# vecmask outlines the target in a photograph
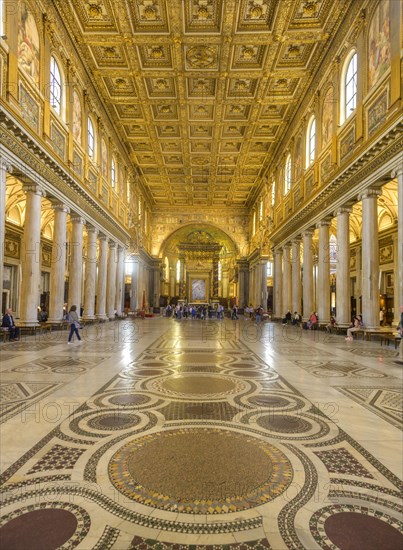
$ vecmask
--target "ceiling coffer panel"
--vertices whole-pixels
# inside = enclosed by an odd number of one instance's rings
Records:
[[[54,0],[54,4],[75,40],[77,49],[120,137],[131,153],[131,159],[156,205],[164,201],[167,206],[190,203],[206,206],[248,206],[259,186],[279,142],[283,137],[298,106],[298,101],[310,88],[317,66],[331,46],[333,37],[346,11],[355,5],[353,0],[71,0]]]

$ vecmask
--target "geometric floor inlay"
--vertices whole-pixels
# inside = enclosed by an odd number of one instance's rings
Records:
[[[403,429],[403,391],[400,389],[377,387],[343,387],[335,386],[334,388],[346,395],[372,412],[385,420],[394,426]]]
[[[355,342],[352,349],[361,353],[345,355],[344,336],[332,336],[332,342],[320,332],[285,330],[271,323],[257,325],[250,321],[179,321],[156,317],[133,324],[114,322],[94,326],[94,338],[68,346],[66,331],[61,344],[47,344],[30,337],[1,353],[3,373],[1,411],[6,420],[1,441],[4,450],[1,463],[2,519],[0,523],[0,548],[26,550],[81,548],[87,550],[334,550],[400,550],[402,527],[399,437],[395,426],[402,426],[401,369],[392,361],[398,358],[369,342]],[[243,6],[264,3],[230,1],[226,7]],[[138,341],[149,332],[148,342]],[[149,0],[135,4],[158,4]]]
[[[250,436],[226,430],[190,428],[166,431],[134,439],[124,445],[111,459],[109,467],[109,475],[114,486],[132,500],[170,511],[198,514],[213,514],[233,512],[248,509],[272,500],[283,492],[292,481],[292,468],[288,459],[279,449],[264,441]]]

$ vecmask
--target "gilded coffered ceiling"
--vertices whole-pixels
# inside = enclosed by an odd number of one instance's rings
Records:
[[[192,205],[202,207],[247,206],[271,159],[276,145],[290,122],[298,103],[309,87],[313,75],[331,43],[331,37],[353,0],[69,0],[54,0],[55,4],[67,26],[107,108],[155,205],[169,207]]]

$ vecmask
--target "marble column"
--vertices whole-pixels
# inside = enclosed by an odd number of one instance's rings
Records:
[[[173,298],[176,294],[175,289],[175,285],[176,273],[174,268],[170,266],[169,271],[169,294],[170,298]]]
[[[12,173],[12,168],[5,162],[0,158],[0,226],[0,291],[2,291],[4,274],[4,254],[5,232],[5,216],[6,194],[6,181],[7,173]],[[0,294],[0,311],[3,311],[2,296],[2,292]]]
[[[319,231],[318,258],[318,310],[319,322],[324,323],[330,322],[330,258],[329,231],[330,221],[324,220],[317,224]]]
[[[397,287],[396,295],[397,301],[394,306],[395,312],[394,316],[400,320],[400,308],[403,307],[403,169],[399,168],[391,176],[397,178],[398,184],[398,233],[397,237],[398,241],[397,248],[397,270],[394,279],[394,283]],[[403,339],[401,340],[401,351],[403,347]]]
[[[229,286],[229,271],[227,270],[223,270],[222,273],[222,295],[224,298],[228,298],[228,294],[229,294],[228,290]]]
[[[219,258],[214,256],[213,261],[213,299],[217,300],[218,298],[218,286],[219,288],[218,274]]]
[[[106,311],[107,317],[112,321],[115,317],[115,306],[116,284],[116,278],[117,264],[116,259],[117,245],[114,241],[110,241],[109,246],[109,253],[107,273],[107,282],[106,305]]]
[[[267,259],[263,260],[262,260],[260,267],[261,273],[261,300],[260,302],[265,312],[267,309],[267,300],[268,296],[267,289]]]
[[[99,238],[99,258],[98,267],[97,290],[96,313],[96,317],[101,320],[105,320],[108,318],[106,314],[106,300],[107,278],[108,254],[108,237],[102,234]]]
[[[69,280],[68,305],[69,310],[72,305],[76,305],[78,314],[80,313],[82,298],[83,259],[83,226],[85,222],[82,217],[75,215],[71,215],[70,217],[72,224],[72,230],[70,246]]]
[[[300,249],[300,239],[294,239],[292,242],[292,313],[296,312],[301,315],[301,296],[302,292],[301,279]]]
[[[283,254],[282,249],[275,249],[274,252],[274,309],[274,317],[279,319],[284,317],[282,302],[282,259]]]
[[[118,316],[122,316],[123,312],[124,290],[124,281],[125,277],[124,270],[124,266],[125,252],[124,247],[118,246],[117,258],[116,279],[115,309],[116,309]]]
[[[84,301],[84,313],[83,318],[87,320],[92,320],[96,318],[95,313],[96,278],[97,264],[97,234],[98,232],[96,228],[91,226],[87,226],[87,248],[85,272]]]
[[[24,228],[24,234],[22,242],[21,257],[22,277],[20,307],[20,319],[18,324],[21,326],[34,326],[38,324],[37,317],[37,308],[39,303],[40,291],[41,261],[41,249],[40,245],[41,231],[41,199],[44,194],[37,184],[23,185],[23,190],[26,194],[26,206]]]
[[[313,268],[313,248],[312,239],[314,231],[315,230],[310,229],[303,231],[303,321],[308,321],[312,312],[314,311],[314,291]]]
[[[354,295],[356,300],[356,309],[355,314],[361,313],[361,309],[360,298],[362,302],[362,246],[357,246],[355,250],[356,254],[356,278],[355,291]]]
[[[132,256],[130,257],[131,269],[131,285],[130,308],[131,311],[135,311],[138,307],[137,302],[138,298],[137,293],[138,264],[137,259]]]
[[[184,299],[185,295],[184,293],[185,289],[185,260],[184,256],[180,256],[179,261],[180,259],[180,270],[179,291],[179,297],[180,299]]]
[[[393,317],[392,326],[397,327],[400,321],[400,307],[399,299],[400,281],[398,281],[399,273],[399,248],[398,233],[393,236],[393,247],[394,269],[394,298]]]
[[[362,193],[359,198],[362,202],[362,313],[364,325],[368,328],[375,328],[379,326],[379,304],[380,300],[379,277],[379,257],[378,222],[378,204],[377,199],[381,194],[381,190],[369,188]]]
[[[336,276],[336,318],[338,324],[349,324],[351,321],[351,301],[350,278],[350,238],[349,216],[353,209],[344,207],[339,209],[334,213],[337,218],[337,253]]]
[[[283,311],[282,318],[287,312],[292,310],[292,289],[291,266],[291,248],[289,244],[288,244],[283,247],[283,307]]]
[[[60,324],[63,320],[63,311],[65,283],[67,231],[67,216],[69,209],[63,204],[53,204],[52,208],[54,211],[54,225],[50,279],[49,311],[48,324]]]
[[[153,307],[155,308],[159,308],[160,304],[161,286],[161,267],[159,263],[158,265],[154,266],[153,271]]]

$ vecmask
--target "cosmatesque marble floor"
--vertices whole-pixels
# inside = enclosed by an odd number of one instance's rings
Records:
[[[118,321],[84,328],[82,342],[67,345],[67,332],[50,333],[0,345],[1,375],[1,442],[2,502],[0,530],[0,548],[5,550],[96,549],[284,549],[400,550],[403,546],[402,499],[402,359],[392,346],[380,346],[379,342],[345,341],[344,337],[266,323],[258,325],[249,320],[177,320],[159,318]]]

